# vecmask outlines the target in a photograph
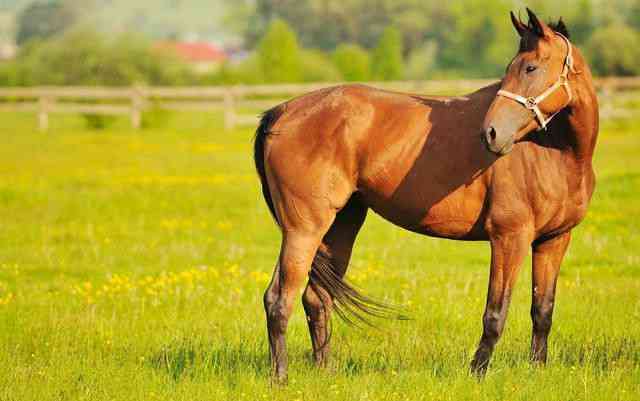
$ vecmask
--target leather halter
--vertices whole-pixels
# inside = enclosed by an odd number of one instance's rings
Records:
[[[569,83],[569,72],[575,72],[572,53],[572,46],[568,38],[556,31],[556,35],[560,36],[565,42],[567,46],[567,54],[564,61],[562,73],[556,82],[550,87],[537,97],[524,97],[502,89],[497,92],[497,95],[505,97],[515,101],[521,104],[527,109],[532,111],[538,121],[540,126],[539,130],[546,130],[548,124],[556,115],[570,104],[573,98],[571,89]],[[539,107],[539,104],[561,87],[565,89],[569,99],[566,105],[546,119]]]

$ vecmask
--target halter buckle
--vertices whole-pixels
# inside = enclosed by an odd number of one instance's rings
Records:
[[[528,97],[527,99],[526,97],[525,108],[533,110],[537,105],[537,103],[536,98],[532,97]]]

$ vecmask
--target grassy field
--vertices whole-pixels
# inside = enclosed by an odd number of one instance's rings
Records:
[[[370,214],[357,243],[348,278],[372,295],[405,305],[414,321],[385,323],[382,331],[365,332],[335,322],[332,368],[317,372],[309,361],[310,342],[301,306],[296,309],[289,329],[290,385],[285,388],[270,388],[267,341],[261,299],[278,252],[279,234],[259,193],[251,157],[251,129],[225,133],[216,119],[205,115],[173,115],[167,128],[132,132],[123,120],[105,131],[87,131],[79,118],[53,118],[51,134],[37,133],[34,116],[1,114],[0,119],[0,400],[349,400],[639,400],[640,391],[640,137],[629,124],[605,124],[596,156],[598,185],[587,220],[577,229],[561,273],[547,368],[533,368],[527,363],[530,334],[530,260],[521,272],[507,326],[486,379],[479,382],[466,371],[479,337],[488,276],[489,245],[438,240],[407,233]]]

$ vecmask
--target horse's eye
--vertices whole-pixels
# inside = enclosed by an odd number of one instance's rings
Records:
[[[536,70],[539,67],[532,65],[530,65],[526,67],[526,73],[530,73]]]

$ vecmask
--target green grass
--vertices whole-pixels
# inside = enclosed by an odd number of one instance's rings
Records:
[[[349,278],[372,295],[406,305],[414,321],[385,323],[383,331],[360,331],[335,322],[331,369],[314,370],[309,357],[310,344],[301,306],[296,309],[289,328],[290,386],[271,389],[268,377],[268,353],[261,299],[278,251],[279,235],[260,196],[251,158],[251,129],[225,133],[217,118],[205,115],[173,115],[168,128],[132,132],[122,120],[103,132],[84,130],[81,118],[53,118],[51,134],[37,133],[34,115],[0,115],[0,389],[0,400],[316,400],[399,400],[432,399],[455,400],[631,400],[640,398],[640,161],[640,140],[634,124],[609,124],[603,128],[595,161],[599,182],[588,217],[577,230],[561,273],[547,368],[532,368],[527,361],[530,335],[530,262],[524,267],[517,286],[506,329],[486,379],[479,382],[466,372],[479,337],[488,276],[489,245],[438,240],[407,233],[370,214],[356,245]]]

